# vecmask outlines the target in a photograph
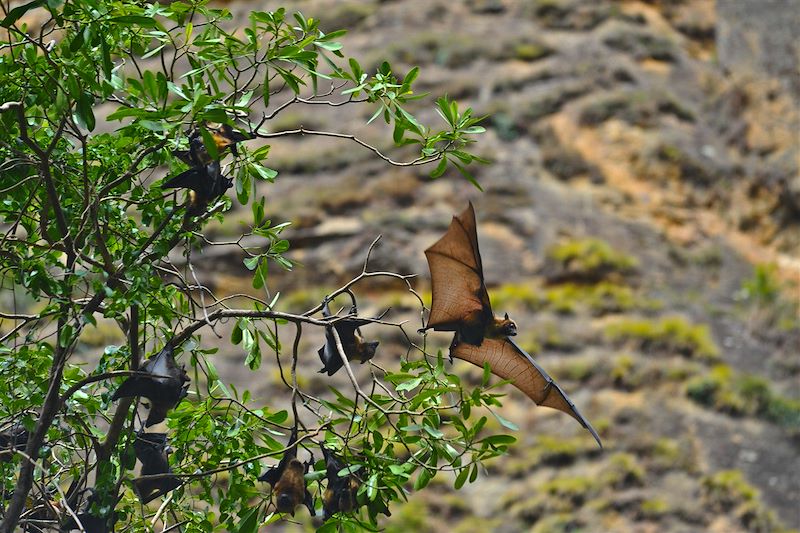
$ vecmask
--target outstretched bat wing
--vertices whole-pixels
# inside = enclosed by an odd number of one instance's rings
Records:
[[[479,344],[486,324],[493,317],[486,288],[484,284],[482,265],[478,244],[474,209],[471,202],[465,211],[453,219],[445,235],[425,251],[432,278],[432,302],[431,311],[427,327],[440,331],[461,331],[465,325],[471,329],[480,330],[474,340]],[[474,339],[467,339],[471,344]]]
[[[485,338],[480,346],[474,346],[467,343],[459,343],[450,350],[451,357],[462,359],[480,367],[488,363],[493,374],[508,380],[538,405],[553,408],[568,414],[574,418],[589,431],[602,448],[602,444],[597,433],[589,422],[583,417],[574,404],[555,381],[537,364],[531,356],[510,339],[501,339]]]

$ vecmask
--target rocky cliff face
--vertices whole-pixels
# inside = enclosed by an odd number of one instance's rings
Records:
[[[282,175],[264,190],[273,220],[292,220],[293,257],[304,264],[288,278],[275,272],[270,286],[288,295],[282,305],[299,308],[359,272],[368,243],[379,233],[385,237],[374,253],[375,267],[422,275],[417,286],[425,290],[427,270],[423,253],[470,198],[476,205],[485,267],[496,308],[513,311],[525,342],[602,432],[608,447],[601,454],[570,420],[534,409],[512,390],[503,413],[522,428],[509,459],[494,462],[475,484],[456,494],[437,484],[399,510],[386,523],[387,531],[524,531],[778,531],[781,524],[800,528],[800,444],[798,287],[783,284],[800,279],[800,185],[798,181],[798,16],[792,0],[646,1],[512,0],[343,2],[303,1],[303,14],[323,18],[328,28],[348,27],[347,47],[369,66],[386,57],[398,71],[420,64],[425,89],[447,94],[489,116],[479,150],[494,163],[476,170],[483,194],[453,174],[431,182],[424,169],[392,168],[354,145],[309,137],[275,141],[270,162]],[[274,131],[303,126],[355,133],[401,160],[403,151],[391,152],[389,137],[346,108],[288,109],[269,126]],[[251,379],[260,397],[269,398],[272,385],[245,372],[240,354],[222,349],[219,370],[240,383]],[[217,272],[205,273],[223,289],[238,292],[231,268],[239,259],[225,258]],[[375,287],[364,299],[377,308],[391,300],[399,317],[405,309],[390,287]],[[324,390],[309,340],[308,380]],[[378,363],[391,365],[390,339],[383,344]],[[233,2],[230,8],[246,14],[249,2]],[[432,102],[424,101],[420,112],[428,114]]]

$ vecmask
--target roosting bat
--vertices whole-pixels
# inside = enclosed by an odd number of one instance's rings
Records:
[[[295,508],[302,503],[307,507],[311,515],[315,516],[314,504],[311,495],[307,489],[304,476],[308,469],[308,465],[300,462],[297,458],[297,428],[295,427],[292,432],[287,446],[287,450],[277,466],[273,466],[257,480],[266,482],[271,485],[273,494],[277,494],[276,507],[278,512],[289,513],[294,516]]]
[[[379,342],[365,342],[357,331],[360,326],[370,323],[370,320],[358,318],[344,318],[326,327],[326,343],[317,351],[324,367],[318,373],[327,373],[330,377],[337,372],[344,364],[339,352],[333,332],[334,327],[338,334],[345,354],[349,360],[357,360],[363,364],[374,356]],[[328,299],[323,302],[323,317],[331,317]],[[355,306],[352,307],[351,314],[355,313]],[[375,319],[380,319],[382,315]]]
[[[95,503],[97,507],[101,506],[100,498],[97,492],[93,488],[84,489],[90,493],[85,502],[83,511],[76,514],[77,517],[86,533],[109,533],[113,531],[113,524],[116,520],[117,516],[112,507],[111,516],[99,517],[92,514],[92,507]],[[80,529],[77,524],[74,518],[70,517],[62,524],[60,531],[65,532]],[[110,521],[112,525],[108,525]]]
[[[232,185],[232,179],[222,174],[219,160],[212,160],[206,163],[194,166],[161,184],[162,189],[177,188],[185,188],[190,190],[189,207],[191,214],[199,214],[204,211],[207,205],[222,196]]]
[[[172,153],[184,162],[191,166],[199,166],[207,164],[214,159],[220,159],[220,157],[212,158],[205,145],[199,129],[194,129],[189,136],[189,150],[177,150]],[[251,137],[235,130],[227,124],[222,124],[219,128],[207,129],[212,137],[217,150],[218,156],[221,156],[225,150],[229,148],[235,157],[238,155],[237,143],[243,141],[251,139]]]
[[[0,433],[0,462],[11,462],[13,455],[14,449],[22,449],[27,444],[29,433],[20,423],[17,423],[1,432]]]
[[[339,472],[347,467],[343,461],[325,447],[320,446],[326,463],[327,486],[323,496],[324,519],[326,520],[337,512],[350,513],[357,507],[356,495],[361,484],[360,480],[353,474],[339,476]]]
[[[602,448],[599,436],[555,381],[523,350],[510,337],[516,335],[516,325],[506,314],[504,318],[495,317],[484,281],[482,265],[478,244],[474,209],[471,202],[465,211],[453,219],[445,235],[425,251],[432,277],[432,302],[430,315],[426,329],[456,332],[450,348],[450,356],[464,360],[482,368],[488,362],[492,373],[511,382],[537,404],[563,411],[574,418],[591,433]]]
[[[167,441],[165,433],[149,433],[139,432],[134,443],[134,450],[137,458],[142,464],[140,475],[147,476],[161,474],[171,474],[172,470],[169,465],[167,453]],[[142,503],[146,504],[156,498],[165,494],[181,485],[180,480],[174,476],[165,476],[156,478],[138,478],[134,480],[134,488]]]
[[[141,368],[141,372],[150,374],[150,376],[133,376],[125,380],[117,391],[113,394],[112,401],[120,398],[137,396],[146,398],[150,400],[150,411],[144,427],[148,427],[161,422],[165,419],[167,412],[175,407],[187,394],[190,380],[184,366],[178,367],[175,362],[172,346],[168,344],[159,353],[147,360]]]

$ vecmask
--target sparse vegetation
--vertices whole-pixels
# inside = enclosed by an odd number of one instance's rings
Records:
[[[695,401],[719,411],[734,415],[762,416],[771,421],[789,429],[800,432],[800,401],[785,398],[775,393],[767,380],[760,377],[738,373],[726,365],[716,365],[707,375],[696,377],[689,382],[686,389],[688,396]]]
[[[671,316],[657,320],[635,319],[622,319],[609,324],[605,329],[605,334],[608,339],[614,342],[633,343],[645,352],[657,351],[678,353],[684,356],[708,360],[716,360],[719,356],[719,350],[711,335],[709,327],[703,324],[693,324],[680,316]]]
[[[583,282],[597,282],[614,276],[633,273],[638,265],[636,258],[614,249],[607,242],[593,238],[587,238],[564,241],[552,247],[548,252],[548,258],[556,264],[557,272],[550,277],[559,280],[573,280]]]

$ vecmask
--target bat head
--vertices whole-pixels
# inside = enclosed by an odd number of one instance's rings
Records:
[[[506,312],[503,319],[499,321],[499,329],[501,333],[505,336],[513,336],[517,335],[517,326],[515,322],[509,318],[508,314]]]
[[[373,358],[376,352],[379,343],[377,340],[372,342],[365,342],[361,345],[362,349],[359,351],[358,358],[361,363],[364,363]]]

